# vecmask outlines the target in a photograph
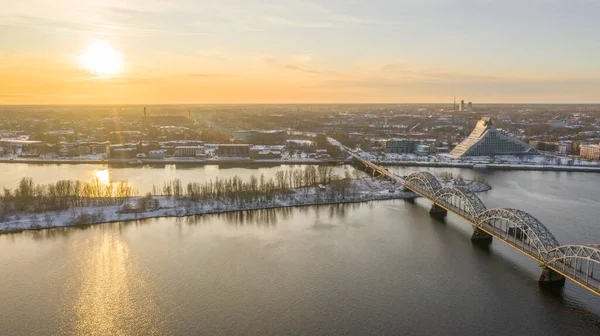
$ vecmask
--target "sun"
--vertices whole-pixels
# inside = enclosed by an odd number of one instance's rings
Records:
[[[93,41],[88,47],[80,56],[79,59],[80,65],[85,69],[96,74],[109,76],[118,74],[121,70],[123,66],[123,61],[122,54],[111,47],[107,42],[101,41]]]

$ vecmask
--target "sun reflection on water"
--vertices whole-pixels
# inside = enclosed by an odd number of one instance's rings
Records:
[[[97,237],[87,240],[82,244],[73,245],[74,252],[78,255],[79,272],[73,281],[77,283],[77,289],[71,294],[76,295],[71,306],[67,308],[67,315],[71,316],[66,323],[66,332],[77,335],[114,335],[129,334],[132,330],[136,330],[142,334],[159,334],[162,324],[158,307],[154,301],[152,289],[145,280],[139,265],[131,255],[128,245],[119,235],[108,233],[102,233]]]
[[[110,182],[110,174],[108,169],[104,169],[106,170],[95,170],[94,172],[94,176],[98,181],[104,185],[108,185]]]

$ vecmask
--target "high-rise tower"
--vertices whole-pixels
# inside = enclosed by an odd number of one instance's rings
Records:
[[[456,112],[456,97],[454,97],[453,108],[453,112]]]

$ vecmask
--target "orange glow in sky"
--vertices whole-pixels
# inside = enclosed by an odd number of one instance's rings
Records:
[[[0,10],[0,104],[166,104],[189,103],[386,103],[451,102],[454,96],[466,97],[477,103],[492,102],[600,102],[600,69],[597,64],[600,55],[600,24],[600,5],[592,1],[555,2],[511,0],[497,1],[461,0],[459,6],[448,0],[382,0],[345,2],[336,0],[227,0],[213,1],[179,0],[168,1],[146,0],[61,1],[21,0],[7,2]]]

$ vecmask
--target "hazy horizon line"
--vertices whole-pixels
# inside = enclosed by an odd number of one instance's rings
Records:
[[[299,103],[279,103],[273,102],[245,103],[241,102],[239,103],[125,103],[121,104],[117,103],[87,103],[81,104],[73,103],[69,103],[15,104],[4,104],[0,103],[0,107],[25,106],[143,106],[191,106],[214,105],[300,105],[447,105],[452,106],[452,102],[431,102],[427,103],[415,102],[410,103],[396,102],[363,102],[359,103],[339,102],[321,102]],[[501,103],[497,102],[475,102],[473,106],[482,105],[600,105],[600,102],[505,102]],[[457,106],[460,104],[457,102]]]

